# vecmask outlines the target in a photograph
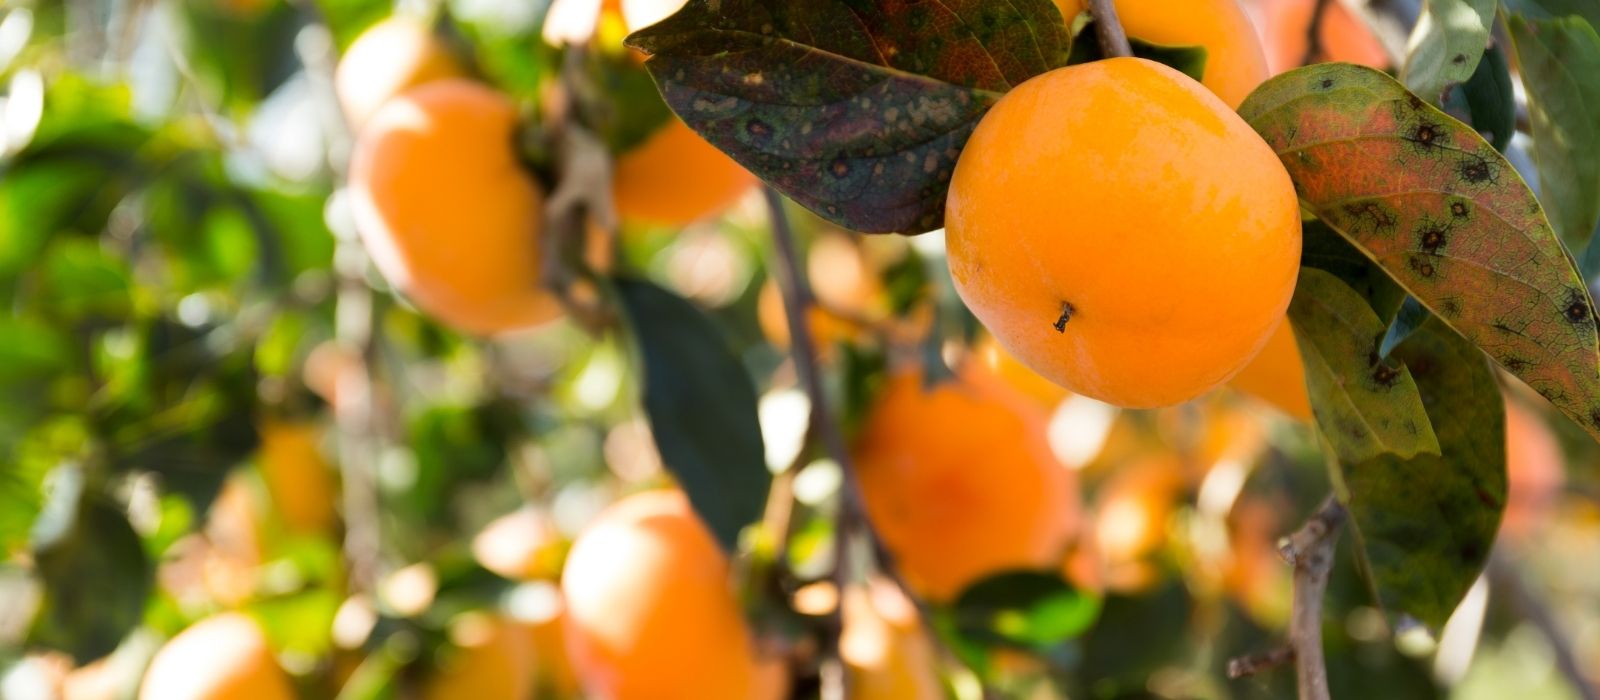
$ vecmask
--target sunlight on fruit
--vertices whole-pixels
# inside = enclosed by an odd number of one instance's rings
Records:
[[[552,579],[558,577],[565,549],[565,542],[548,515],[540,510],[527,506],[489,522],[472,540],[472,552],[479,564],[502,577],[515,580]]]
[[[416,563],[397,570],[387,576],[379,585],[379,596],[381,601],[396,614],[408,617],[419,615],[431,605],[438,590],[439,582],[437,574],[433,567],[426,563]]]
[[[139,690],[139,700],[223,700],[233,698],[251,698],[255,700],[290,700],[296,696],[287,677],[274,660],[261,629],[255,621],[239,613],[224,613],[194,624],[166,643],[151,661]]]

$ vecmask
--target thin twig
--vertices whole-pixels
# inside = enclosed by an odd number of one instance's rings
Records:
[[[1324,25],[1324,18],[1334,0],[1315,0],[1313,10],[1307,29],[1307,39],[1306,50],[1299,65],[1310,65],[1316,62],[1323,51],[1322,40],[1322,29]]]
[[[1097,37],[1104,57],[1129,57],[1133,55],[1131,46],[1117,13],[1113,0],[1089,0],[1090,10],[1094,19]]]
[[[1235,680],[1256,675],[1265,671],[1274,669],[1294,661],[1296,656],[1294,646],[1284,645],[1266,651],[1234,658],[1229,661],[1227,667],[1227,677]]]
[[[781,291],[791,339],[790,348],[798,378],[811,403],[810,427],[820,438],[827,454],[839,467],[841,475],[834,544],[834,582],[838,591],[846,591],[854,576],[850,568],[850,549],[865,521],[853,464],[838,423],[827,401],[807,313],[814,298],[800,264],[795,240],[779,194],[768,186],[764,192],[770,215],[776,265],[772,271]],[[842,625],[840,610],[838,606],[829,616],[825,657],[830,667],[823,670],[823,699],[830,700],[848,697],[848,682],[843,670],[838,648]]]
[[[1331,494],[1300,530],[1289,536],[1280,547],[1280,553],[1293,567],[1293,600],[1289,635],[1296,662],[1298,688],[1300,700],[1330,700],[1325,660],[1322,643],[1322,613],[1325,594],[1331,572],[1339,531],[1349,513]]]
[[[1490,557],[1487,569],[1493,592],[1503,592],[1508,597],[1511,607],[1538,629],[1551,647],[1558,668],[1568,681],[1577,697],[1583,700],[1600,700],[1600,690],[1584,672],[1584,664],[1579,661],[1570,639],[1561,627],[1549,605],[1528,584],[1518,569],[1519,564],[1498,549]]]

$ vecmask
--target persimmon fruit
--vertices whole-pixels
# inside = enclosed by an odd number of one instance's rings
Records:
[[[747,700],[762,696],[762,674],[754,643],[730,581],[730,563],[708,530],[691,509],[687,498],[678,491],[655,491],[633,495],[604,510],[575,541],[563,573],[562,588],[568,610],[564,628],[569,658],[587,694],[612,700]]]
[[[1001,99],[979,123],[956,165],[946,206],[948,260],[957,291],[966,304],[1008,351],[1040,374],[1077,393],[1122,407],[1148,408],[1172,405],[1197,397],[1233,377],[1257,353],[1283,319],[1297,279],[1301,241],[1299,207],[1294,188],[1276,154],[1229,107],[1182,72],[1139,58],[1113,58],[1055,70],[1023,83]]]
[[[442,79],[465,76],[465,71],[458,61],[422,20],[405,15],[393,15],[364,30],[345,50],[335,70],[335,91],[348,122],[359,131],[384,104],[411,88]]]
[[[1312,418],[1311,406],[1305,378],[1303,361],[1290,324],[1286,319],[1271,335],[1256,357],[1239,372],[1229,383],[1232,388],[1267,402],[1287,415],[1304,421]]]
[[[1049,567],[1059,561],[1077,525],[1079,513],[1075,478],[1055,459],[1046,439],[1045,416],[1040,408],[987,374],[968,369],[952,379],[927,386],[921,371],[901,371],[889,378],[871,408],[853,451],[866,512],[910,585],[931,600],[945,603],[984,577],[1011,569]]]
[[[753,175],[674,116],[638,145],[617,157],[613,182],[615,203],[618,214],[624,221],[680,227],[719,213],[736,203],[757,182]]]
[[[1236,107],[1269,76],[1267,60],[1250,17],[1236,0],[1115,0],[1115,7],[1128,36],[1148,43],[1169,46],[1201,46],[1207,53],[1202,83],[1232,108]],[[1068,22],[1087,7],[1087,0],[1055,0]]]
[[[518,112],[510,100],[488,87],[454,78],[417,87],[385,105],[362,132],[352,159],[350,186],[357,227],[378,269],[423,311],[464,332],[485,336],[535,325],[557,317],[560,305],[540,286],[542,189],[519,162],[513,144]]]
[[[222,613],[195,623],[168,641],[153,657],[141,683],[138,696],[140,700],[228,700],[236,698],[249,698],[253,700],[294,700],[295,693],[288,677],[275,660],[262,630],[254,620],[241,613]]]

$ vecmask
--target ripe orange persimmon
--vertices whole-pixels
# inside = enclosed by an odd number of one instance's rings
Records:
[[[839,652],[850,672],[852,696],[861,700],[938,700],[946,697],[936,670],[936,652],[919,619],[916,607],[891,583],[875,580],[848,589],[842,601],[843,627],[839,642]]]
[[[528,506],[493,520],[474,537],[471,547],[475,558],[484,568],[506,578],[516,580],[537,580],[558,578],[567,545],[551,517],[544,512]]]
[[[1269,70],[1275,75],[1303,65],[1307,57],[1311,19],[1318,0],[1253,0],[1260,37],[1265,47]],[[1314,62],[1336,61],[1355,63],[1379,69],[1388,68],[1389,59],[1381,43],[1369,27],[1342,2],[1325,2],[1319,30],[1320,53],[1310,58]]]
[[[1507,399],[1506,406],[1507,501],[1499,532],[1500,536],[1516,540],[1525,539],[1534,534],[1542,524],[1549,521],[1565,482],[1565,458],[1556,436],[1540,415],[1514,399]]]
[[[361,33],[342,55],[335,73],[335,90],[347,120],[356,129],[360,130],[385,103],[411,88],[435,81],[465,75],[465,70],[421,19],[402,15],[395,15],[378,22]]]
[[[257,700],[294,700],[295,694],[287,676],[277,665],[262,631],[255,621],[240,613],[223,613],[198,622],[184,630],[165,644],[153,658],[141,683],[138,697],[142,700],[228,700],[242,698]]]
[[[554,593],[553,598],[553,609],[538,619],[519,619],[515,623],[532,653],[536,672],[536,685],[541,689],[554,691],[556,697],[576,697],[579,689],[579,683],[569,658],[564,639],[567,614],[559,593]]]
[[[990,335],[985,335],[976,345],[973,351],[976,359],[981,366],[992,373],[1007,385],[1033,400],[1046,409],[1053,409],[1071,394],[1057,384],[1041,376],[1014,357]]]
[[[1257,356],[1228,383],[1232,388],[1266,401],[1290,416],[1302,420],[1310,420],[1312,416],[1310,402],[1304,374],[1304,365],[1289,321],[1283,321],[1272,334]]]
[[[337,490],[334,472],[323,458],[319,445],[320,427],[309,422],[292,423],[268,421],[260,425],[261,453],[260,472],[274,507],[290,531],[304,534],[329,532],[335,523]]]
[[[889,378],[870,411],[855,446],[859,482],[868,516],[895,557],[895,563],[912,586],[933,601],[948,601],[982,578],[1008,569],[1048,567],[1059,561],[1077,525],[1079,505],[1075,479],[1054,457],[1047,442],[1044,413],[1034,404],[982,371],[966,371],[948,381],[925,387],[922,372],[905,370]]]
[[[465,332],[487,335],[534,325],[556,317],[559,304],[539,285],[542,193],[538,183],[521,167],[513,147],[518,111],[506,97],[477,83],[453,79],[426,84],[391,101],[375,115],[360,137],[352,161],[350,181],[356,223],[378,269],[425,312]]]
[[[1075,392],[1123,407],[1160,407],[1189,400],[1227,381],[1252,359],[1282,320],[1297,279],[1300,249],[1300,211],[1293,185],[1275,153],[1228,107],[1188,77],[1166,66],[1138,58],[1115,58],[1059,69],[1029,80],[1006,95],[984,117],[964,149],[953,175],[946,212],[949,264],[957,290],[970,309],[1008,350],[1037,372]]]
[[[575,670],[588,695],[615,700],[750,700],[758,695],[761,674],[754,643],[731,584],[729,560],[679,491],[655,491],[631,496],[605,510],[579,537],[571,550],[562,579],[562,590],[567,602],[566,643]]]
[[[624,220],[664,226],[682,226],[721,212],[733,204],[756,183],[754,176],[674,116],[638,146],[618,157],[614,179],[614,193],[617,212]]]
[[[455,648],[442,667],[424,683],[422,700],[526,700],[533,687],[535,661],[527,637],[510,622],[484,613],[467,613],[451,623],[450,637]]]
[[[1269,76],[1266,59],[1250,18],[1236,0],[1116,0],[1115,6],[1120,19],[1129,36],[1149,43],[1170,46],[1203,46],[1207,52],[1203,84],[1234,109]],[[1086,8],[1086,0],[1055,0],[1068,21]]]

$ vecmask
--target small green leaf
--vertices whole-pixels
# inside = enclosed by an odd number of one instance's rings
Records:
[[[1464,123],[1472,125],[1497,151],[1504,153],[1516,130],[1516,104],[1514,90],[1505,51],[1498,45],[1490,45],[1471,78],[1462,85],[1447,89],[1443,104],[1444,110]]]
[[[1396,349],[1395,357],[1411,368],[1430,419],[1439,437],[1442,456],[1423,455],[1407,460],[1387,456],[1367,462],[1339,464],[1342,497],[1350,512],[1382,605],[1392,613],[1406,613],[1438,631],[1481,572],[1493,543],[1506,499],[1504,404],[1494,375],[1479,351],[1435,318],[1427,322]]]
[[[142,619],[146,598],[151,588],[153,570],[140,540],[121,509],[99,495],[81,490],[82,484],[58,483],[52,498],[51,515],[58,520],[36,530],[35,563],[46,593],[30,637],[30,643],[67,652],[80,665],[108,655]],[[75,472],[72,478],[83,478]]]
[[[1008,646],[1025,649],[1046,648],[1080,636],[1095,624],[1100,608],[1100,598],[1077,589],[1053,572],[1018,571],[995,575],[975,583],[962,593],[949,612],[953,619],[955,632],[979,644]]]
[[[1533,154],[1539,175],[1541,198],[1553,224],[1570,251],[1580,257],[1600,219],[1600,81],[1600,34],[1580,17],[1532,21],[1513,15],[1508,21],[1528,99],[1534,139]]]
[[[1380,359],[1377,342],[1385,327],[1363,298],[1328,271],[1303,269],[1288,312],[1306,368],[1306,380],[1316,421],[1342,463],[1355,463],[1391,454],[1407,458],[1420,454],[1438,454],[1440,448],[1407,367]]]
[[[1326,64],[1295,70],[1268,81],[1241,105],[1240,112],[1278,153],[1295,183],[1302,205],[1352,242],[1427,308],[1552,402],[1594,437],[1600,438],[1600,345],[1593,302],[1571,258],[1561,246],[1537,201],[1511,165],[1475,131],[1425,103],[1382,72],[1348,64]]]
[[[712,320],[687,301],[651,283],[635,279],[615,279],[614,284],[620,298],[642,374],[644,407],[663,462],[683,487],[692,505],[727,551],[736,549],[740,530],[760,519],[772,478],[765,462],[765,450],[757,416],[757,398],[751,379]]]
[[[1487,46],[1498,0],[1425,0],[1423,11],[1410,42],[1404,75],[1406,86],[1430,103],[1439,103],[1452,85],[1465,83],[1474,73]]]
[[[692,0],[678,13],[629,37],[628,44],[653,56],[646,64],[671,109],[705,138],[798,203],[837,224],[857,231],[919,233],[941,227],[949,179],[958,155],[980,118],[1008,90],[1032,77],[1065,65],[1071,47],[1066,24],[1051,0],[1011,0],[1007,2],[872,3],[841,0]]]

